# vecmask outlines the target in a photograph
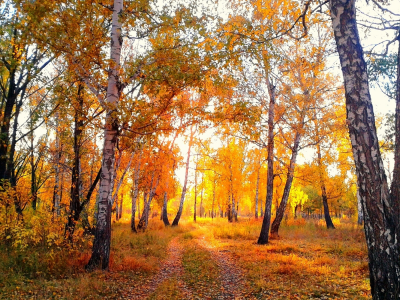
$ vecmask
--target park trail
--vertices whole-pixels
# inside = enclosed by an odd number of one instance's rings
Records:
[[[249,299],[245,292],[251,289],[246,285],[242,270],[237,265],[228,250],[222,249],[220,243],[214,240],[212,241],[205,235],[193,240],[200,247],[206,251],[210,252],[212,258],[218,267],[219,272],[218,276],[219,286],[218,290],[202,291],[202,297],[195,294],[183,280],[184,271],[182,263],[182,258],[184,250],[182,245],[179,241],[179,236],[172,239],[169,244],[167,258],[161,262],[161,268],[149,281],[128,291],[128,299],[149,299],[163,282],[172,278],[176,278],[178,286],[182,299],[219,299],[230,300]]]

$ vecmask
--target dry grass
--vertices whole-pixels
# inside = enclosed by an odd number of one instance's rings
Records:
[[[130,296],[126,292],[126,288],[144,285],[159,270],[161,261],[166,258],[168,244],[173,237],[178,236],[185,249],[183,256],[184,277],[178,279],[185,281],[199,299],[208,297],[221,287],[218,281],[218,267],[209,252],[194,241],[201,238],[219,248],[227,255],[231,255],[241,268],[251,290],[249,294],[258,299],[370,299],[368,273],[367,252],[362,228],[336,219],[337,230],[326,230],[321,222],[306,222],[302,220],[288,220],[280,230],[280,238],[262,246],[256,244],[261,226],[261,220],[241,219],[239,223],[229,223],[224,219],[201,219],[196,223],[182,221],[179,227],[165,228],[159,220],[151,219],[149,231],[132,235],[128,223],[113,223],[112,251],[110,272],[102,272],[84,273],[84,267],[90,255],[90,245],[76,249],[60,249],[51,253],[45,249],[33,248],[26,252],[0,251],[0,298],[5,299],[15,298],[54,299],[113,299]],[[173,277],[160,285],[150,297],[152,299],[180,299],[182,295],[177,285],[177,279]]]
[[[53,259],[49,256],[44,259],[40,258],[40,253],[45,253],[45,249],[31,249],[32,253],[23,253],[24,257],[20,257],[21,262],[17,263],[14,268],[10,267],[21,254],[17,252],[11,253],[0,252],[0,283],[0,299],[7,299],[14,298],[21,299],[28,298],[45,299],[49,298],[58,299],[114,299],[122,296],[125,285],[133,286],[142,284],[160,268],[160,261],[166,257],[168,243],[175,236],[193,228],[191,225],[183,225],[178,228],[164,228],[163,223],[153,218],[149,224],[149,230],[144,233],[132,234],[128,223],[113,223],[110,264],[110,272],[101,272],[85,273],[84,267],[90,256],[90,242],[84,250],[75,250],[71,252],[65,248],[54,253]],[[40,265],[41,273],[36,274],[36,269],[22,271],[24,260],[37,260],[35,264]],[[56,265],[58,269],[57,276],[53,276],[51,271]]]
[[[204,225],[207,231],[212,232],[216,243],[222,248],[230,252],[245,271],[249,283],[254,289],[253,293],[259,298],[270,299],[370,299],[370,292],[368,274],[367,251],[364,238],[363,229],[349,223],[337,222],[337,230],[328,230],[318,222],[297,221],[298,224],[289,223],[280,229],[280,240],[271,240],[269,244],[261,246],[256,244],[261,226],[261,220],[242,220],[238,223],[229,223],[224,220],[220,220],[211,224]]]

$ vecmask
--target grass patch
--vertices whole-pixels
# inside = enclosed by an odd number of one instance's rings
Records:
[[[149,300],[161,300],[180,299],[184,299],[184,297],[178,286],[177,278],[173,277],[164,281],[149,298]]]
[[[371,299],[368,277],[367,251],[362,228],[343,222],[337,224],[337,229],[329,230],[316,222],[309,222],[296,225],[289,223],[280,229],[280,240],[271,240],[268,245],[257,245],[256,243],[261,227],[261,221],[247,220],[232,224],[225,223],[225,219],[206,226],[223,248],[231,253],[242,268],[247,279],[254,291],[254,295],[260,299]]]
[[[91,299],[120,298],[126,286],[135,287],[143,284],[160,268],[160,261],[166,257],[168,243],[173,237],[190,229],[192,225],[183,225],[178,228],[165,228],[161,221],[152,219],[146,232],[137,234],[131,233],[129,223],[113,223],[110,262],[110,272],[99,271],[87,273],[83,270],[90,257],[91,241],[87,243],[85,248],[74,249],[60,248],[52,252],[47,248],[29,248],[27,252],[16,251],[0,251],[0,299],[7,299],[11,298],[22,299],[28,298],[45,299],[51,298],[58,299]]]
[[[199,299],[208,299],[216,297],[217,294],[221,287],[218,278],[219,271],[218,267],[208,251],[199,246],[195,241],[189,240],[183,240],[184,248],[184,252],[182,260],[184,271],[184,277],[183,279],[189,287]]]

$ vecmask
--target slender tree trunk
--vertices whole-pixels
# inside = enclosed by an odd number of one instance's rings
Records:
[[[228,202],[226,214],[227,214],[228,222],[232,222],[233,221],[233,217],[232,213],[231,204],[232,203]],[[229,200],[230,202],[230,197]]]
[[[139,180],[141,161],[141,154],[140,152],[135,169],[134,178],[134,191],[132,197],[132,207],[131,212],[132,210],[131,221],[131,229],[133,232],[137,232],[135,222],[136,208],[136,203],[138,198],[139,190]],[[138,206],[139,204],[139,203],[137,204]],[[139,217],[140,219],[140,214]]]
[[[238,220],[237,213],[237,209],[235,199],[233,193],[232,196],[232,204],[233,210],[232,208],[233,216],[233,217],[236,223]]]
[[[164,195],[164,200],[162,212],[162,219],[165,226],[169,226],[170,224],[169,220],[168,219],[167,205],[168,201],[167,192],[165,192]]]
[[[14,157],[15,153],[18,124],[18,120],[20,111],[22,105],[25,94],[25,90],[22,91],[21,99],[17,105],[16,104],[16,109],[14,117],[14,121],[12,137],[11,145],[7,162],[5,178],[9,178],[10,182],[12,188],[15,189],[16,185],[16,178],[14,161]],[[14,202],[16,211],[18,215],[18,218],[22,218],[22,213],[23,209],[19,200],[16,193],[14,193]]]
[[[215,196],[215,190],[216,184],[215,175],[215,171],[214,173],[213,188],[213,195],[212,208],[211,214],[212,216],[212,220],[214,217],[214,212]]]
[[[69,210],[67,223],[65,229],[65,235],[71,242],[76,224],[79,218],[80,208],[81,182],[80,169],[80,156],[81,142],[84,124],[82,113],[83,113],[83,87],[81,83],[79,83],[78,87],[76,103],[74,108],[75,112],[74,121],[74,144],[73,148],[74,152],[74,158],[72,171],[71,186],[71,197]]]
[[[195,174],[195,178],[194,195],[194,215],[193,219],[195,223],[196,222],[197,208],[197,163],[196,165]]]
[[[193,128],[191,128],[191,132],[190,137],[188,148],[188,153],[186,165],[185,174],[184,185],[183,185],[181,197],[178,211],[176,216],[174,220],[173,221],[172,226],[177,226],[179,223],[180,218],[182,214],[183,209],[183,205],[187,188],[188,175],[190,158],[190,153],[193,140],[194,132]]]
[[[118,214],[119,210],[119,201],[117,196],[115,200],[116,205],[115,209],[116,221],[120,220],[119,219],[119,212]]]
[[[122,217],[123,205],[123,195],[121,195],[120,203],[119,214],[119,219],[123,218]]]
[[[321,151],[321,147],[319,143],[317,145],[317,151],[318,165],[319,169],[320,183],[322,194],[322,199],[324,211],[324,215],[327,228],[330,229],[335,229],[335,227],[330,216],[328,203],[326,189],[324,177],[322,160]],[[319,135],[318,130],[317,131],[317,135]]]
[[[285,211],[287,204],[293,180],[294,172],[298,151],[301,136],[299,132],[296,133],[294,144],[292,151],[292,155],[290,161],[289,168],[287,174],[287,180],[285,184],[284,190],[280,204],[277,210],[276,215],[271,227],[271,235],[278,238],[278,233],[281,222],[284,216]]]
[[[273,172],[274,154],[274,126],[275,104],[275,86],[271,83],[269,79],[269,75],[267,75],[267,83],[269,94],[270,102],[269,100],[268,119],[268,130],[267,153],[267,192],[265,204],[265,209],[263,221],[261,230],[259,238],[257,242],[259,244],[267,244],[269,240],[269,233],[271,218],[271,210],[273,195],[273,184],[274,176]],[[263,214],[261,206],[261,215]]]
[[[60,161],[62,153],[60,147],[60,134],[59,125],[58,121],[59,117],[58,111],[55,116],[56,120],[56,131],[55,133],[56,135],[55,148],[56,146],[55,161],[54,169],[55,173],[55,183],[54,188],[53,201],[54,209],[56,216],[60,216],[60,203],[59,184],[60,178],[59,174],[60,170]]]
[[[197,219],[197,212],[196,214],[197,208],[197,193],[195,190],[194,203],[194,212],[193,219],[195,223],[197,221],[196,217]],[[196,191],[196,188],[195,189]]]
[[[15,70],[10,70],[9,78],[9,82],[8,93],[7,92],[5,107],[3,113],[2,120],[0,128],[0,143],[1,141],[0,150],[0,179],[10,179],[5,176],[7,176],[8,150],[9,152],[9,136],[10,124],[15,104],[18,96],[16,82],[15,83],[16,77]]]
[[[255,218],[258,219],[258,210],[259,194],[259,188],[260,172],[260,168],[258,168],[257,175],[256,187],[255,204]]]
[[[147,228],[149,215],[150,213],[150,207],[152,200],[154,196],[160,180],[160,176],[158,176],[155,186],[150,189],[149,198],[147,202],[144,207],[142,216],[138,224],[137,229],[138,230],[144,230]]]
[[[153,187],[150,187],[150,191],[149,192],[145,192],[143,196],[143,210],[141,216],[140,218],[139,216],[139,221],[136,229],[139,230],[143,228],[145,228],[146,222],[146,212],[148,200],[147,201],[147,197],[148,195],[150,199],[151,189]]]
[[[230,212],[231,214],[229,219],[231,223],[233,220],[237,221],[235,205],[235,201],[233,191],[233,180],[232,167],[230,164],[230,187],[231,199],[230,197],[231,202]]]
[[[125,177],[127,172],[129,171],[133,158],[135,154],[135,152],[131,153],[130,159],[119,181],[118,182],[116,190],[113,197],[112,201],[113,203],[116,198],[117,200],[119,190],[122,185],[124,178]]]
[[[202,176],[201,188],[200,199],[201,199],[200,204],[200,217],[202,218],[206,217],[204,216],[205,212],[203,206],[203,181],[204,183],[203,174]]]
[[[370,277],[371,292],[374,300],[380,300],[399,299],[400,293],[400,272],[398,222],[398,213],[399,204],[390,197],[385,171],[381,157],[375,123],[375,119],[369,90],[367,68],[365,62],[356,24],[356,15],[355,0],[330,0],[330,10],[335,38],[343,74],[345,89],[347,116],[347,122],[349,130],[358,181],[359,192],[364,213],[364,227],[368,250]]]
[[[102,269],[108,269],[109,264],[111,233],[111,222],[112,192],[111,188],[114,180],[113,176],[115,157],[115,149],[118,132],[118,122],[115,116],[120,94],[118,81],[120,70],[120,61],[122,41],[121,21],[120,20],[123,9],[123,0],[114,0],[112,19],[111,38],[111,60],[113,64],[109,73],[107,92],[107,97],[106,101],[108,106],[105,123],[104,136],[104,142],[102,160],[102,174],[100,184],[97,223],[95,237],[93,243],[92,255],[86,267],[87,270],[92,270],[101,266]]]
[[[36,210],[37,200],[37,194],[36,189],[37,191],[36,184],[36,171],[34,155],[34,144],[33,125],[32,112],[31,110],[30,130],[32,131],[30,135],[30,157],[31,177],[31,203],[33,210]]]

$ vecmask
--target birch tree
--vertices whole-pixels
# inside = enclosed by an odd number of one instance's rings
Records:
[[[398,228],[399,228],[398,213],[399,203],[396,197],[392,198],[389,193],[389,188],[380,152],[371,97],[369,89],[367,69],[356,23],[356,0],[329,0],[332,25],[344,80],[347,114],[347,120],[358,182],[358,189],[364,214],[364,226],[367,243],[369,262],[371,292],[374,299],[398,299],[400,292],[400,267],[398,242],[399,238]]]

